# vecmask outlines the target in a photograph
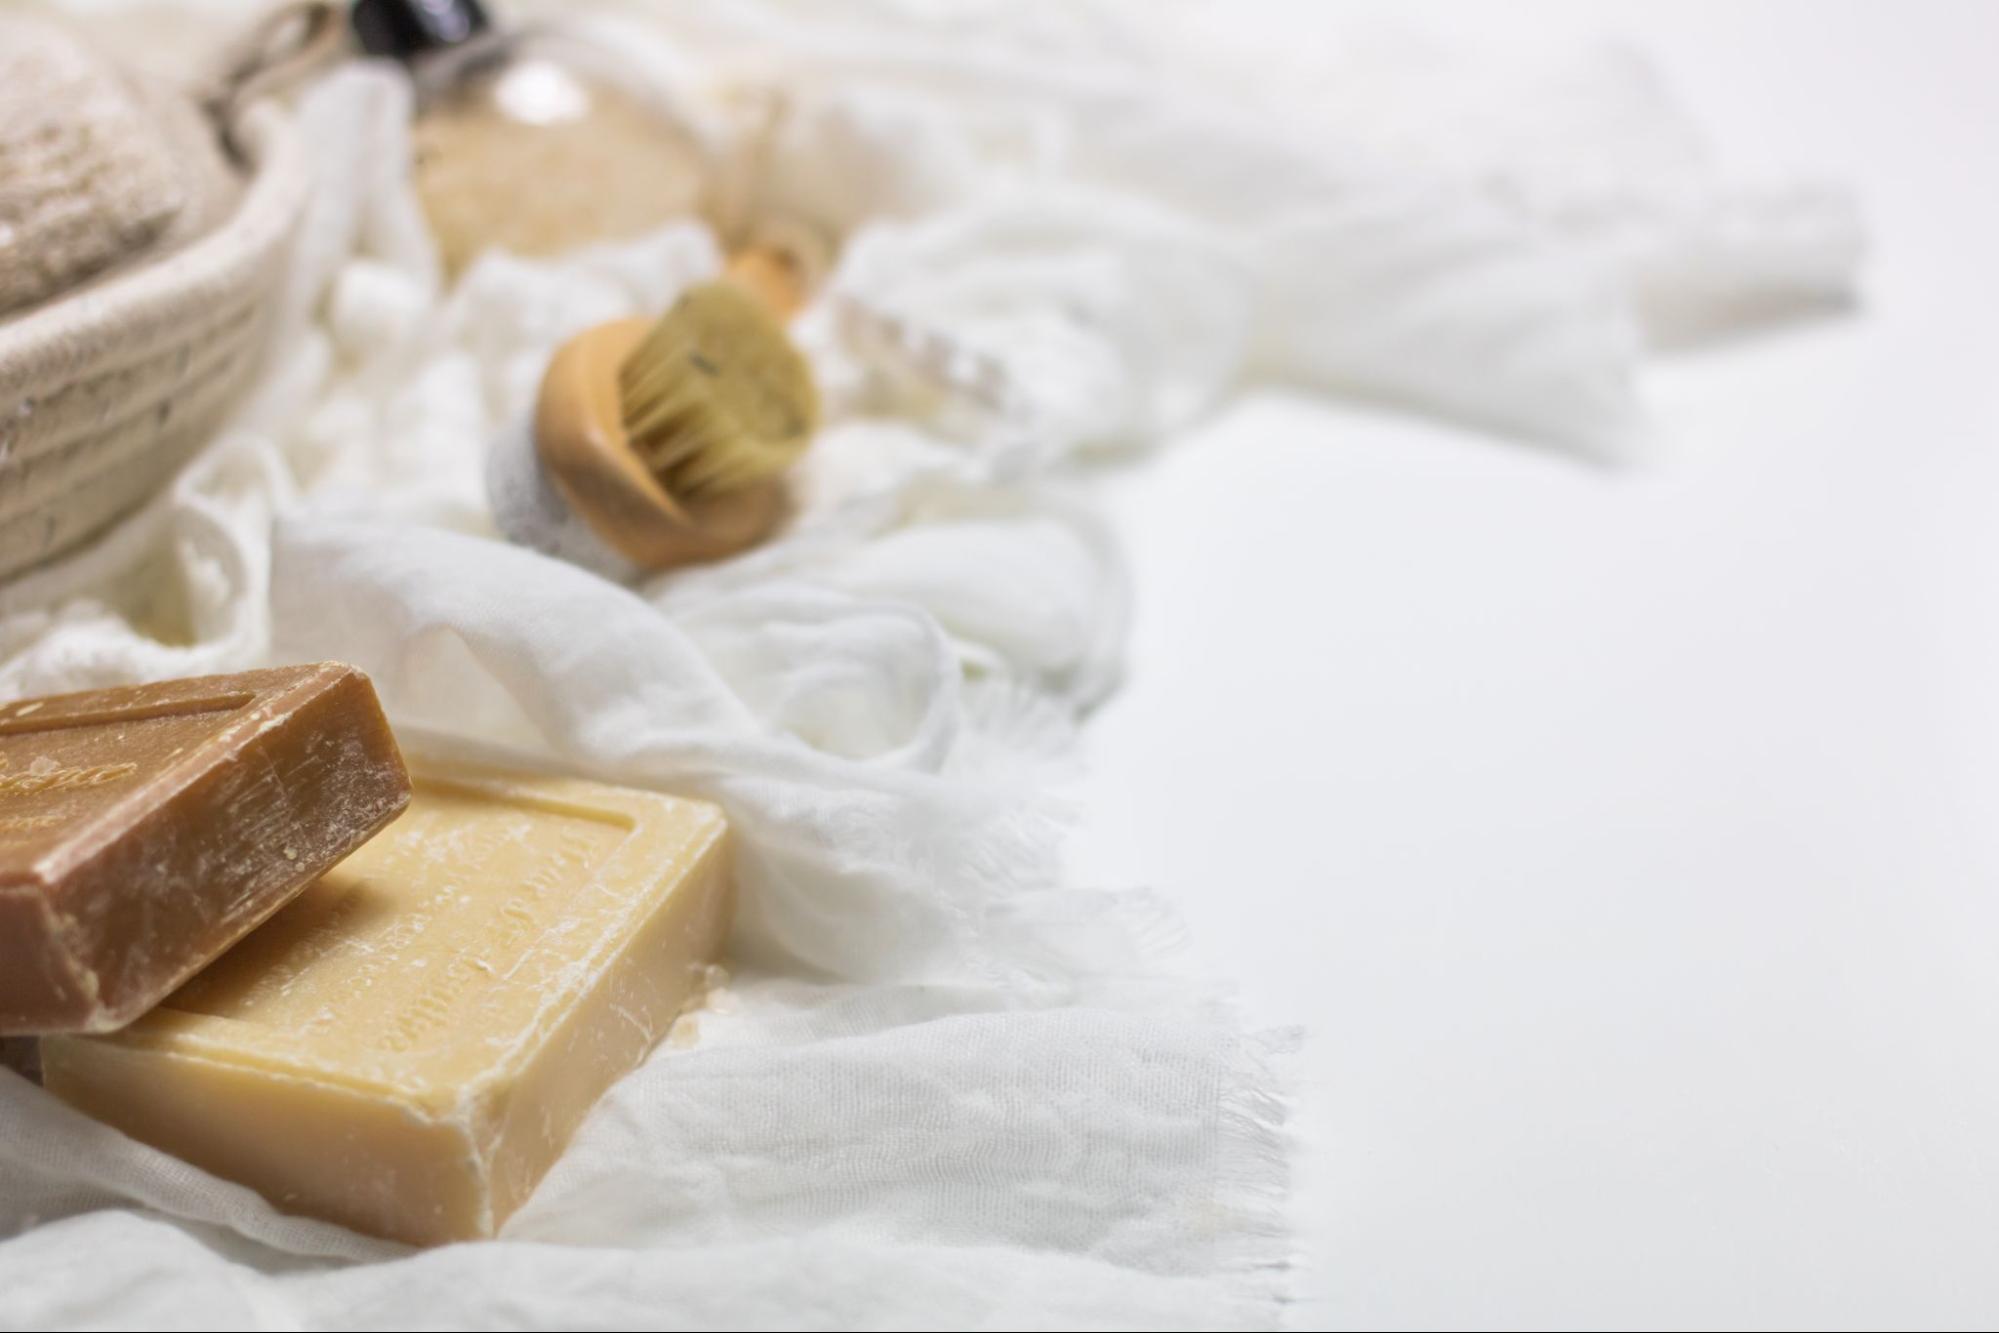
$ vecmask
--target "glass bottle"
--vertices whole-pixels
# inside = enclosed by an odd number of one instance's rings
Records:
[[[710,155],[688,119],[675,116],[643,74],[617,53],[556,24],[495,28],[479,0],[355,0],[351,21],[364,51],[404,61],[416,85],[417,117],[413,130],[414,185],[431,224],[447,273],[454,276],[490,247],[525,255],[547,255],[596,241],[622,239],[704,211],[714,173]]]

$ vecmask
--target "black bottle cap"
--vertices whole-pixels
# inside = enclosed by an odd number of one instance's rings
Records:
[[[408,60],[432,51],[459,46],[489,29],[490,20],[479,0],[354,0],[350,20],[361,47],[370,54]]]

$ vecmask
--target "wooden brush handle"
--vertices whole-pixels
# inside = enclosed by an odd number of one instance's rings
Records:
[[[788,251],[774,245],[752,245],[736,252],[727,263],[726,276],[756,296],[766,308],[782,320],[791,320],[806,303],[808,278],[803,263]]]

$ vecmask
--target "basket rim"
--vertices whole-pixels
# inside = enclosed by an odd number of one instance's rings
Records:
[[[255,174],[236,209],[220,226],[162,259],[116,275],[69,298],[61,298],[0,324],[0,398],[22,397],[118,365],[120,355],[132,355],[133,329],[173,322],[189,302],[241,281],[242,274],[287,239],[303,203],[311,178],[302,147],[287,115],[274,103],[265,100],[245,110],[233,136]]]

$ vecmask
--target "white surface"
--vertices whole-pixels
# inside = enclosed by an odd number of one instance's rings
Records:
[[[1877,245],[1856,316],[1663,363],[1646,385],[1658,437],[1645,466],[1614,473],[1464,432],[1297,399],[1255,399],[1106,489],[1133,556],[1140,604],[1129,685],[1091,724],[1090,819],[1075,860],[1106,880],[1156,883],[1184,905],[1206,962],[1239,978],[1254,1016],[1313,1028],[1301,1063],[1299,1219],[1308,1271],[1297,1326],[1991,1324],[1999,1312],[1999,621],[1999,186],[1999,7],[1977,4],[1689,6],[1625,3],[1430,9],[1467,31],[1504,23],[1627,35],[1651,52],[1739,167],[1814,166],[1859,186]]]

